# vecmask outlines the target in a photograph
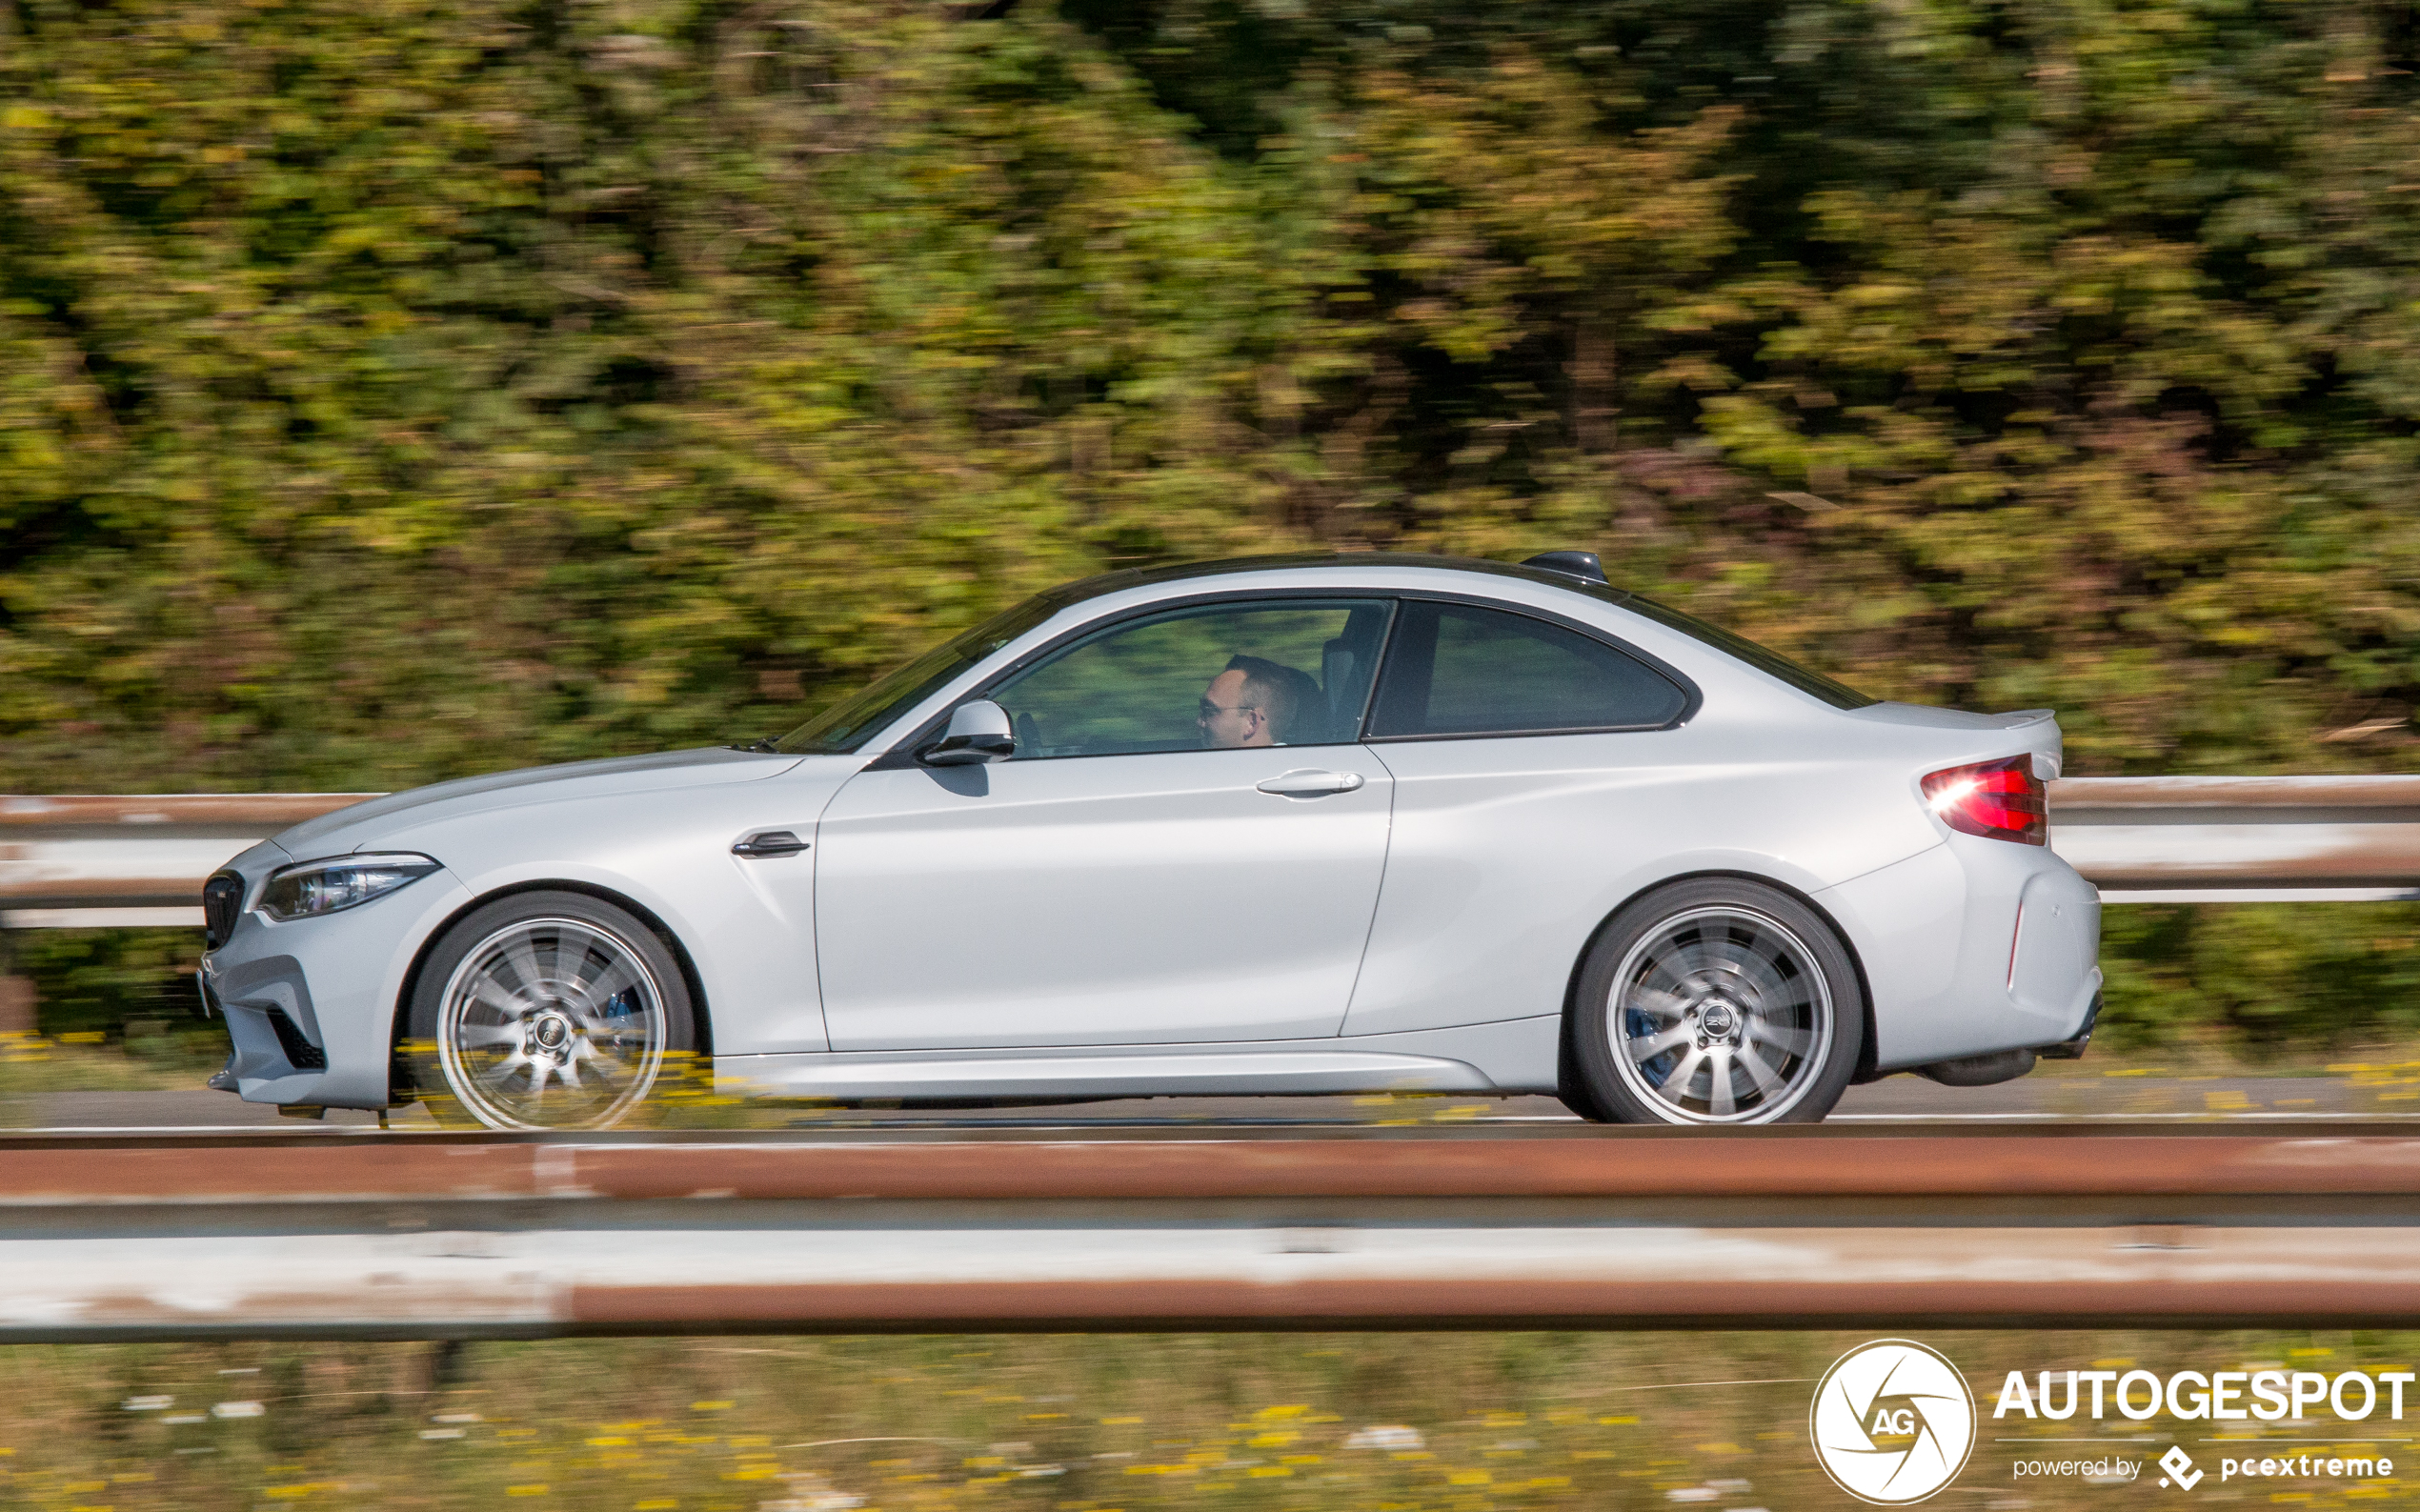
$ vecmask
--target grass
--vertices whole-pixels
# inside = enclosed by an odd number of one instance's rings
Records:
[[[2030,1076],[2034,1103],[2050,1114],[2227,1116],[2249,1111],[2316,1111],[2342,1106],[2348,1115],[2420,1113],[2420,1060],[2410,1044],[2372,1044],[2250,1063],[2215,1045],[2092,1052],[2080,1061],[2042,1061]],[[55,1037],[0,1035],[0,1127],[44,1123],[43,1095],[62,1092],[196,1090],[224,1060],[224,1044],[194,1034],[111,1041],[91,1032]],[[706,1064],[676,1055],[664,1072],[655,1100],[627,1126],[781,1129],[863,1122],[855,1110],[792,1099],[756,1102],[715,1087]],[[1381,1094],[1330,1099],[1316,1117],[1377,1125],[1456,1124],[1488,1117],[1499,1108],[1495,1100],[1464,1094]],[[2315,1077],[2343,1084],[2350,1097],[2323,1099],[2284,1079]],[[420,1127],[427,1115],[404,1109],[399,1126]],[[2252,1089],[2208,1087],[2207,1082],[2253,1079]],[[1050,1110],[1009,1108],[1001,1117],[1043,1117]],[[2260,1089],[2263,1080],[2280,1084],[2275,1098]],[[1079,1106],[1066,1111],[1077,1118],[1098,1113]]]
[[[17,1033],[0,1033],[0,1099],[20,1099],[49,1092],[182,1090],[195,1088],[227,1058],[224,1038],[213,1047],[196,1037],[163,1038],[154,1049],[142,1048],[143,1042],[110,1042],[100,1032],[83,1032],[52,1037]]]
[[[1872,1335],[1805,1332],[1723,1334],[1457,1334],[713,1339],[471,1343],[272,1343],[17,1346],[0,1354],[0,1502],[45,1512],[514,1508],[538,1512],[839,1512],[846,1508],[1042,1512],[1461,1512],[1853,1506],[1820,1474],[1805,1440],[1811,1386],[1831,1360]],[[2390,1368],[2414,1355],[2411,1335],[1943,1333],[1924,1337],[1958,1362],[1982,1401],[1977,1447],[1947,1505],[2050,1509],[2107,1505],[2110,1489],[2072,1480],[2014,1482],[2014,1458],[2088,1453],[2153,1460],[2174,1441],[2214,1469],[2207,1423],[1995,1423],[1989,1409],[2006,1370],[2106,1366],[2213,1370],[2273,1361],[2303,1369]],[[2265,1503],[2281,1492],[2304,1506],[2382,1504],[2341,1484],[2275,1481],[2221,1489],[2213,1475],[2195,1499]],[[2305,1453],[2339,1431],[2407,1437],[2404,1425],[2325,1421],[2251,1425]],[[2089,1431],[2127,1441],[2079,1447],[2054,1441]]]

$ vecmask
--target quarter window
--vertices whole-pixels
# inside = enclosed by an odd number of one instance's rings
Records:
[[[1687,705],[1686,694],[1662,674],[1605,643],[1558,625],[1520,615],[1456,604],[1405,602],[1381,680],[1369,733],[1371,738],[1387,739],[1658,728],[1677,720]]]

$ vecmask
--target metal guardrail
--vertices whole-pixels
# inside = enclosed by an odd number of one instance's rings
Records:
[[[209,1337],[523,1337],[618,1333],[1491,1327],[2410,1326],[2420,1308],[2420,1138],[2376,1136],[2374,1127],[2266,1137],[2228,1133],[2046,1135],[2036,1131],[1877,1137],[1820,1129],[1337,1137],[1242,1134],[1100,1140],[707,1134],[553,1138],[406,1136],[8,1139],[0,1166],[0,1341]]]
[[[2420,899],[2420,776],[2379,776],[2074,778],[2050,783],[2052,846],[2114,902]]]
[[[233,856],[284,828],[378,795],[372,794],[143,795],[0,796],[0,924],[10,927],[150,923],[200,925],[199,891],[202,881]]]
[[[2051,783],[2052,844],[2113,902],[2420,899],[2420,776],[2075,778]],[[208,874],[247,846],[289,825],[378,795],[0,796],[0,923],[14,926],[151,922],[199,924],[198,890]]]

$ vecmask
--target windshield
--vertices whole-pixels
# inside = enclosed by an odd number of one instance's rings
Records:
[[[1045,620],[1064,603],[1058,595],[1043,595],[1000,614],[891,672],[859,692],[834,704],[775,743],[783,754],[815,755],[853,753],[898,717],[1009,641]]]
[[[1881,702],[1746,638],[1678,610],[1632,593],[1623,593],[1620,600],[1623,607],[1709,645],[1837,708],[1845,710],[1862,708]]]

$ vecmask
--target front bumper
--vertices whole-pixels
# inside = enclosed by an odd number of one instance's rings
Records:
[[[227,1072],[246,1101],[375,1109],[389,1107],[395,1013],[413,962],[429,936],[470,900],[470,895],[451,874],[442,870],[367,904],[323,917],[279,923],[247,908],[225,942],[203,958],[202,989],[227,1021],[233,1053]],[[257,893],[258,878],[248,878],[248,897]]]

